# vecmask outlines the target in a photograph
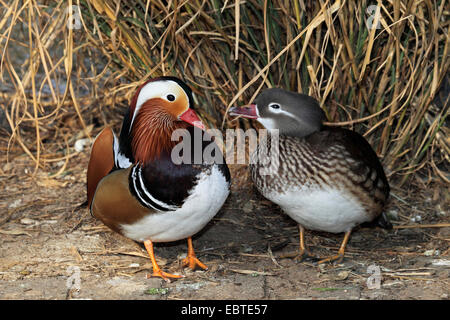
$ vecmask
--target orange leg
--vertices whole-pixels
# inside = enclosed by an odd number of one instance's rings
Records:
[[[299,223],[299,251],[291,252],[286,253],[280,256],[282,258],[293,258],[299,261],[300,262],[306,256],[307,256],[311,258],[316,259],[316,257],[312,255],[306,247],[305,245],[304,236],[305,229]]]
[[[299,234],[300,240],[299,245],[299,253],[296,257],[297,260],[301,261],[305,255],[311,257],[313,257],[310,252],[306,249],[304,239],[304,230],[303,226],[299,225]]]
[[[196,257],[192,243],[192,238],[190,237],[187,239],[188,243],[188,252],[186,257],[182,262],[184,267],[188,266],[191,270],[194,270],[197,266],[204,270],[208,269],[206,265],[204,264]]]
[[[177,279],[183,277],[183,275],[176,275],[167,273],[162,271],[158,265],[157,266],[156,260],[154,255],[153,244],[150,240],[144,240],[144,245],[146,249],[149,254],[152,264],[153,268],[153,272],[151,275],[147,275],[147,278],[152,277],[160,277],[165,280],[169,282],[169,278],[173,278]]]
[[[319,261],[318,264],[322,264],[321,263],[334,261],[337,263],[341,263],[344,257],[345,252],[345,248],[350,237],[351,233],[351,231],[347,231],[349,232],[346,232],[344,238],[337,255],[332,256],[327,258],[325,258]]]

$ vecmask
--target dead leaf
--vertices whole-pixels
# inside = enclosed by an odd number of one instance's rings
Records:
[[[65,187],[68,183],[67,181],[63,182],[59,181],[55,179],[49,178],[42,178],[38,180],[37,179],[37,184],[42,187]]]
[[[72,246],[70,250],[71,250],[72,255],[76,258],[77,262],[79,262],[83,261],[83,259],[78,250],[75,246]]]

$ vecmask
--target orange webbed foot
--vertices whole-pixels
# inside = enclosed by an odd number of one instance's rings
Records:
[[[302,262],[304,258],[309,258],[314,260],[317,259],[309,250],[305,249],[300,249],[299,251],[294,258],[296,261],[301,262]]]
[[[182,266],[184,267],[188,267],[192,270],[194,270],[198,267],[204,270],[208,270],[208,267],[199,260],[196,256],[193,248],[191,236],[187,239],[188,241],[188,253],[185,259],[182,260]]]
[[[349,232],[346,232],[342,243],[337,255],[336,255],[322,259],[319,262],[318,260],[318,264],[321,264],[327,262],[334,262],[338,264],[341,263],[344,257],[345,253],[345,248],[348,241],[350,237],[351,231],[347,231]]]
[[[321,264],[327,262],[334,262],[338,264],[341,263],[344,257],[344,253],[338,253],[338,254],[333,256],[322,259],[316,263]]]
[[[186,258],[182,260],[182,266],[184,267],[188,267],[192,270],[194,270],[198,267],[204,270],[206,270],[209,268],[204,264],[195,256],[187,256]]]
[[[182,275],[176,275],[164,272],[160,269],[157,263],[154,255],[153,244],[150,240],[144,240],[144,245],[149,254],[152,264],[153,269],[153,273],[151,274],[147,274],[147,278],[155,277],[159,277],[169,282],[171,278],[172,279],[177,279],[185,277]]]
[[[163,279],[168,282],[170,282],[170,279],[177,279],[185,277],[182,275],[177,275],[164,272],[161,270],[156,270],[154,269],[152,274],[147,274],[147,279],[153,277],[159,277]]]

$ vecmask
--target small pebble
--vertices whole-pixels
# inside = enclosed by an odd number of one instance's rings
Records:
[[[89,144],[90,140],[86,138],[84,139],[78,139],[75,143],[74,148],[76,152],[80,152],[83,151],[84,147]]]
[[[441,205],[439,204],[437,205],[436,206],[436,214],[438,217],[442,217],[446,216],[446,212],[443,210],[442,209]]]
[[[398,210],[392,209],[394,210],[390,210],[386,213],[389,220],[393,220],[395,221],[399,220],[398,214]]]
[[[19,207],[22,202],[22,199],[17,199],[11,203],[8,207],[11,208],[15,208]]]
[[[247,202],[242,208],[242,210],[246,213],[251,213],[253,210],[253,206],[251,202]]]
[[[338,273],[336,277],[336,280],[343,280],[347,279],[349,275],[349,271],[342,271]]]
[[[65,164],[65,161],[62,160],[58,162],[57,161],[56,166],[61,167]]]
[[[2,169],[6,172],[12,169],[13,168],[13,164],[10,162],[9,162],[5,164]]]
[[[184,259],[188,256],[187,255],[186,253],[181,253],[177,255],[177,259],[180,260]]]

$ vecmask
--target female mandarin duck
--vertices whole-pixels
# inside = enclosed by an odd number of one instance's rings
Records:
[[[372,222],[386,228],[392,227],[382,213],[389,194],[389,185],[382,166],[376,154],[366,140],[357,133],[346,129],[329,127],[322,125],[325,115],[315,99],[305,95],[274,88],[265,90],[257,96],[254,104],[230,109],[230,114],[255,119],[268,129],[270,142],[271,130],[278,129],[279,133],[278,169],[272,174],[260,174],[262,165],[258,162],[250,165],[252,179],[258,190],[263,196],[280,206],[282,210],[298,223],[300,232],[300,259],[305,253],[309,255],[304,244],[304,228],[333,233],[346,233],[337,255],[320,260],[319,263],[335,260],[339,262],[343,259],[347,242],[354,227],[363,223]],[[269,142],[267,147],[272,148]]]
[[[230,182],[229,170],[225,162],[219,163],[185,163],[177,164],[171,160],[171,150],[178,142],[171,139],[173,132],[177,129],[186,129],[193,138],[196,130],[202,138],[204,126],[193,110],[193,102],[191,90],[185,83],[174,77],[162,77],[146,81],[137,91],[124,118],[120,135],[118,140],[110,128],[105,128],[98,136],[93,145],[87,173],[87,188],[88,204],[92,214],[113,230],[138,242],[143,242],[150,256],[153,268],[153,275],[165,279],[183,277],[164,272],[157,266],[153,250],[153,242],[169,242],[188,238],[188,253],[182,264],[194,270],[197,266],[203,269],[208,268],[197,259],[193,249],[191,237],[203,228],[216,214],[222,206],[229,194]],[[210,142],[201,140],[202,151]],[[191,161],[195,157],[191,153]],[[194,145],[193,139],[189,142]]]

